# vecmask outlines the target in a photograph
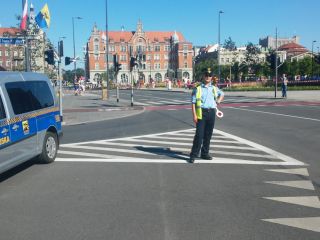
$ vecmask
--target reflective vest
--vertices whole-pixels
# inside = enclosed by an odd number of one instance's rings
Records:
[[[200,84],[196,89],[197,89],[196,96],[196,103],[195,105],[197,118],[201,120],[202,118],[202,110],[201,105],[202,101],[201,100],[202,92],[202,88]],[[213,86],[214,101],[215,100],[216,102],[217,96],[217,87]]]

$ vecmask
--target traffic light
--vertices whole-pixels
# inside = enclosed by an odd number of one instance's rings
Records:
[[[130,71],[132,71],[135,66],[138,65],[137,60],[135,57],[131,57],[130,62]]]
[[[49,65],[53,65],[55,64],[54,55],[54,50],[52,49],[48,49],[50,50],[47,50],[44,52],[45,56],[45,60]]]
[[[63,52],[63,42],[61,39],[58,44],[59,57],[63,57],[64,53]]]
[[[123,68],[121,66],[123,65],[119,63],[117,63],[115,69],[116,73],[117,73]]]
[[[122,68],[122,63],[121,65],[118,61],[118,55],[114,54],[116,55],[113,55],[113,63],[116,75]]]
[[[72,58],[68,57],[65,57],[65,66],[69,65],[72,61]]]

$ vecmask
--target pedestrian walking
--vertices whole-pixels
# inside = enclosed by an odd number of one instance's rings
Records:
[[[212,160],[212,158],[209,154],[210,143],[214,127],[217,105],[223,101],[224,97],[224,93],[216,86],[212,82],[212,77],[213,75],[210,68],[205,70],[204,77],[202,83],[193,89],[192,96],[192,108],[193,120],[196,125],[196,132],[194,138],[189,160],[188,163],[193,163],[198,156],[201,149],[201,158],[207,160]]]
[[[287,98],[287,86],[288,82],[287,78],[285,74],[283,74],[282,78],[282,82],[281,86],[282,90],[282,96],[283,98]]]

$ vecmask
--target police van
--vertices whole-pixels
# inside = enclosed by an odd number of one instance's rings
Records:
[[[56,157],[59,145],[59,139],[62,134],[61,121],[58,103],[50,80],[45,75],[36,73],[0,72],[0,173],[31,159],[37,156],[41,163],[50,163],[54,161]]]

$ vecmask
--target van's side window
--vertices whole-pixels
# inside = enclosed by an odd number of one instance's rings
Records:
[[[0,120],[7,118],[6,117],[6,115],[4,107],[1,96],[0,97]]]
[[[49,107],[54,105],[54,100],[51,92],[47,82],[43,81],[29,81],[27,82],[16,82],[6,83],[5,86],[7,90],[12,106],[13,110],[16,115],[40,109]]]

